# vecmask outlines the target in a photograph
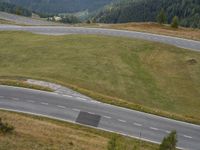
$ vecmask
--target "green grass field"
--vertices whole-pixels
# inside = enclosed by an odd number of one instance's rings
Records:
[[[3,121],[7,122],[15,127],[15,131],[11,134],[4,135],[0,133],[0,150],[106,150],[108,142],[112,136],[117,136],[117,146],[119,150],[154,150],[158,149],[158,145],[153,144],[132,139],[127,137],[116,135],[106,132],[69,123],[65,123],[60,121],[57,121],[41,117],[36,117],[28,115],[18,114],[5,111],[0,111],[0,117]]]
[[[72,87],[80,91],[103,101],[118,105],[172,117],[193,122],[200,123],[200,53],[182,49],[163,44],[133,39],[92,35],[79,35],[57,36],[38,35],[24,32],[0,32],[0,77],[27,77],[55,82]]]

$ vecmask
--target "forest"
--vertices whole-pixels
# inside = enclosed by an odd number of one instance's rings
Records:
[[[0,2],[0,11],[2,11],[14,14],[25,16],[29,17],[32,16],[32,12],[31,11],[15,5],[13,4],[6,3],[4,2]]]
[[[200,28],[200,0],[121,0],[121,1],[108,5],[101,10],[96,13],[93,19],[97,22],[106,23],[116,23],[137,22],[155,22],[158,14],[161,10],[162,9],[164,9],[167,18],[167,22],[165,23],[170,23],[172,19],[174,16],[178,16],[180,25],[183,26],[187,27]]]

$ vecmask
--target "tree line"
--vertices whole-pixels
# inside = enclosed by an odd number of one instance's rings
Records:
[[[30,10],[22,8],[22,7],[7,3],[3,2],[0,2],[0,11],[6,12],[19,15],[30,17],[32,16],[32,12]]]
[[[149,22],[149,21],[153,22],[157,21],[157,16],[161,10],[162,9],[163,9],[166,15],[166,23],[171,23],[171,22],[176,15],[179,19],[179,22],[181,26],[197,28],[200,28],[200,1],[198,0],[121,0],[106,7],[100,11],[95,14],[94,19],[96,22],[107,23],[117,23],[138,22]]]

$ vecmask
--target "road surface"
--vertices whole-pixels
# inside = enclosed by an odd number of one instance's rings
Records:
[[[159,42],[172,45],[179,47],[196,51],[200,51],[200,41],[189,40],[180,38],[154,34],[132,31],[119,30],[111,29],[92,28],[76,27],[53,26],[23,26],[5,25],[0,25],[0,31],[6,30],[19,31],[27,31],[35,33],[53,35],[58,35],[77,34],[97,34],[102,35],[117,36],[124,37],[135,38],[139,39],[152,41]]]
[[[8,13],[0,11],[0,19],[7,20],[13,22],[17,24],[30,25],[63,25],[60,23],[56,23],[48,21],[43,20],[35,19],[28,17],[26,17],[18,15]]]
[[[152,142],[159,143],[170,131],[175,130],[178,132],[178,147],[190,150],[200,150],[200,126],[186,123],[165,118],[136,111],[123,108],[102,103],[99,102],[78,97],[74,97],[69,95],[62,95],[54,93],[21,88],[12,87],[6,86],[0,86],[0,109],[14,110],[15,111],[28,113],[46,116],[71,122],[85,125],[104,130],[114,132]]]

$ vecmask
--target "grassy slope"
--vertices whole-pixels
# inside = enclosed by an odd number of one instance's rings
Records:
[[[156,34],[160,34],[165,35],[178,37],[195,40],[200,40],[200,29],[185,28],[181,27],[178,29],[174,29],[172,28],[168,25],[160,25],[156,23],[126,23],[122,24],[101,24],[101,27],[106,28],[120,29],[125,30],[137,31],[144,32],[152,33]]]
[[[5,121],[15,126],[15,130],[13,134],[5,135],[0,134],[0,150],[6,150],[10,149],[21,150],[28,150],[26,149],[33,150],[48,150],[46,149],[57,150],[65,149],[74,150],[105,150],[107,146],[108,141],[114,134],[81,126],[68,123],[61,122],[39,117],[35,117],[26,115],[18,114],[4,111],[0,111],[0,117]],[[121,136],[119,136],[118,141],[118,145],[120,149],[127,150],[132,150],[134,146],[139,150],[139,147],[145,150],[153,150],[157,149],[157,145],[145,142],[141,142],[141,143],[137,140]]]
[[[115,102],[120,99],[124,99],[122,105],[127,102],[129,107],[134,103],[142,105],[155,110],[154,112],[160,110],[179,115],[183,117],[193,118],[196,122],[200,122],[200,64],[200,53],[186,50],[162,44],[138,40],[115,37],[109,37],[90,35],[49,36],[39,35],[35,35],[30,33],[10,32],[0,32],[0,76],[21,76],[40,79],[43,79],[68,85],[74,85],[80,88],[99,93],[107,96]],[[191,63],[189,59],[195,59],[198,63]],[[92,93],[93,97],[98,97],[96,93]]]

